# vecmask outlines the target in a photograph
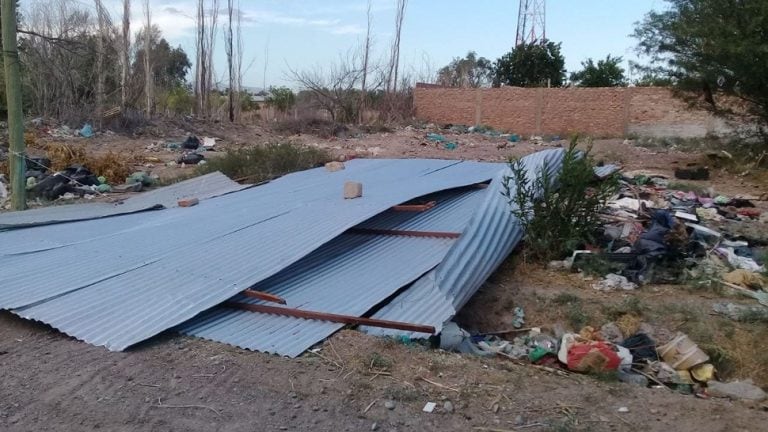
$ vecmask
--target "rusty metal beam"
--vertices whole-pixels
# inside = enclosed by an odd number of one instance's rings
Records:
[[[364,325],[374,327],[387,328],[422,333],[435,334],[435,328],[432,326],[413,324],[409,323],[368,318],[304,310],[283,307],[233,302],[225,302],[224,306],[232,308],[254,312],[294,317],[303,319],[318,320],[355,325]]]
[[[424,204],[411,204],[397,205],[390,208],[394,211],[411,212],[423,212],[431,209],[436,206],[437,202],[435,201],[431,201]]]
[[[354,233],[364,234],[379,235],[404,236],[421,237],[446,238],[459,238],[461,234],[454,232],[442,232],[420,231],[398,230],[383,229],[363,228],[352,228],[350,231]]]
[[[260,291],[250,289],[246,289],[241,293],[248,297],[255,298],[262,300],[276,303],[286,305],[286,300],[279,296],[272,294]]]

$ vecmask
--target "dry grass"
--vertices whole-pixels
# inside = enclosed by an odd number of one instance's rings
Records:
[[[100,156],[88,157],[85,164],[91,171],[100,176],[106,177],[107,181],[113,184],[118,183],[122,183],[126,178],[132,174],[134,170],[133,165],[138,162],[135,156],[129,155],[127,156],[110,151],[106,154]]]
[[[130,153],[118,153],[111,151],[102,155],[89,155],[84,146],[61,143],[50,143],[45,147],[48,158],[51,160],[51,170],[56,171],[61,170],[76,164],[82,165],[98,176],[102,176],[106,177],[109,183],[122,183],[128,176],[134,172],[134,165],[141,162],[141,157]]]
[[[87,158],[87,153],[85,147],[81,145],[73,145],[62,143],[51,143],[45,146],[47,157],[51,160],[51,165],[49,168],[53,171],[58,171],[75,164],[79,164],[84,165]]]

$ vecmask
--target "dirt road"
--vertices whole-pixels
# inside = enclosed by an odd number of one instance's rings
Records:
[[[282,431],[396,431],[511,430],[524,425],[524,430],[659,431],[765,431],[768,412],[724,401],[700,400],[659,389],[646,389],[574,375],[558,376],[527,366],[518,366],[502,360],[472,358],[374,339],[350,330],[339,333],[322,347],[321,356],[310,355],[294,360],[240,350],[220,344],[173,335],[164,335],[128,352],[114,353],[73,340],[43,325],[28,323],[3,311],[0,322],[0,431]],[[432,414],[420,411],[429,400],[438,403]],[[389,399],[395,403],[391,410],[384,405]],[[619,407],[628,407],[629,413],[619,413]]]

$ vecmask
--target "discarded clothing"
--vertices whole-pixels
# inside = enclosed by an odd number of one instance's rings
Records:
[[[181,147],[185,149],[191,150],[195,150],[199,148],[201,144],[200,140],[194,135],[191,135],[187,137],[185,141],[181,143]]]
[[[628,349],[632,354],[635,362],[639,362],[644,360],[653,361],[659,361],[655,343],[646,333],[638,333],[627,338],[620,345]]]

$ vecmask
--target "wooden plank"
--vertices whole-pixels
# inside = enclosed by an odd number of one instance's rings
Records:
[[[248,297],[255,298],[262,300],[276,303],[286,305],[286,300],[279,296],[261,291],[258,291],[250,289],[246,289],[241,293]]]
[[[421,237],[446,238],[459,238],[461,234],[453,232],[442,232],[420,231],[398,230],[383,229],[363,228],[352,228],[350,231],[354,233],[364,234],[379,235],[404,236]]]
[[[390,208],[394,211],[411,212],[423,212],[428,210],[436,206],[437,202],[435,201],[431,201],[424,204],[411,204],[397,205]]]
[[[355,325],[364,325],[374,327],[387,328],[422,333],[435,334],[435,328],[431,326],[368,318],[304,310],[283,307],[232,302],[225,302],[224,306],[254,312],[280,315],[312,320],[318,320]]]

